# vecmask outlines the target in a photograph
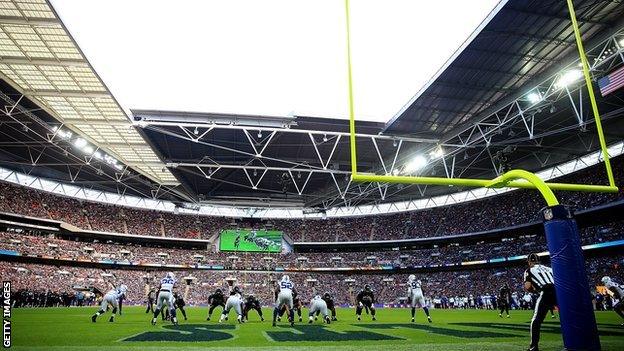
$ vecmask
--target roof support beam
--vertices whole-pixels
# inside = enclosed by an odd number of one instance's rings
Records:
[[[25,25],[42,26],[59,26],[60,28],[61,23],[58,18],[27,18],[15,16],[0,16],[0,23],[5,24]]]
[[[42,96],[65,97],[90,98],[111,98],[110,92],[102,91],[98,92],[92,91],[68,91],[46,90],[24,90],[25,95],[36,96]]]
[[[72,67],[89,67],[88,62],[83,60],[59,59],[46,59],[34,58],[22,57],[6,56],[2,56],[0,59],[0,63],[9,64],[18,64],[22,65],[24,64],[40,66],[49,66]]]

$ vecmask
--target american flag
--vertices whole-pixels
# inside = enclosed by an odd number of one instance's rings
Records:
[[[605,96],[610,93],[618,89],[624,85],[624,67],[622,67],[617,70],[606,76],[600,79],[599,79],[598,83],[602,96]]]

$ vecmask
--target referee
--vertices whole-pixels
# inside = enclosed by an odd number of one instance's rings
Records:
[[[539,257],[534,253],[530,253],[527,258],[528,266],[524,273],[524,287],[527,292],[539,292],[539,296],[536,303],[535,308],[530,327],[531,343],[528,351],[539,351],[538,345],[540,336],[540,331],[542,323],[549,310],[553,309],[556,304],[556,296],[552,268],[539,264]]]

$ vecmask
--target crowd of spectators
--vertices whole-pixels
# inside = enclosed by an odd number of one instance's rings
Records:
[[[360,241],[441,236],[482,231],[522,224],[537,220],[539,211],[543,206],[543,201],[535,191],[521,190],[493,197],[459,204],[403,213],[352,218],[306,219],[284,219],[268,222],[253,222],[222,217],[214,217],[154,211],[94,203],[0,182],[0,211],[63,221],[84,229],[142,235],[208,239],[213,237],[222,230],[235,227],[256,228],[269,225],[288,234],[294,241]],[[622,192],[615,194],[562,192],[557,194],[561,202],[575,209],[584,209],[623,198]],[[560,178],[559,182],[594,184],[605,184],[604,165],[600,164]],[[624,156],[613,160],[614,173],[618,183],[623,182]]]
[[[24,306],[87,305],[95,302],[94,292],[105,292],[122,283],[129,287],[125,304],[144,304],[147,291],[157,285],[157,281],[164,275],[164,271],[108,270],[101,269],[1,262],[0,269],[3,279],[11,281],[16,300],[21,293],[20,305]],[[522,277],[524,266],[484,269],[435,272],[417,274],[417,278],[423,281],[424,292],[430,304],[438,308],[495,308],[495,295],[503,284],[509,284],[515,296],[522,297]],[[310,273],[289,273],[305,305],[316,293],[331,292],[337,304],[345,306],[353,305],[354,297],[365,284],[370,285],[375,292],[377,303],[391,305],[404,304],[407,293],[407,274],[350,274],[346,275],[336,274]],[[231,285],[240,286],[245,294],[254,294],[267,306],[272,304],[275,283],[282,273],[205,271],[190,270],[174,272],[178,278],[177,290],[186,296],[186,301],[193,305],[206,305],[207,297],[217,288],[228,290]],[[623,278],[624,254],[587,258],[587,273],[591,286],[599,286],[601,276],[608,275],[620,282]],[[187,285],[187,277],[192,277],[191,283]],[[27,296],[33,296],[29,301]]]
[[[503,237],[493,242],[460,243],[448,243],[420,249],[352,252],[285,253],[271,254],[267,253],[219,252],[215,247],[204,249],[186,249],[167,247],[155,247],[129,243],[101,242],[97,240],[84,241],[61,239],[50,233],[0,232],[0,249],[16,251],[25,256],[35,256],[96,262],[104,260],[138,264],[199,265],[217,265],[234,269],[273,269],[277,267],[298,268],[359,267],[364,268],[388,265],[397,267],[434,266],[457,264],[461,262],[483,260],[513,256],[523,253],[547,251],[544,235],[529,234],[516,237]],[[587,228],[580,231],[582,244],[591,244],[622,239],[624,235],[624,220]]]

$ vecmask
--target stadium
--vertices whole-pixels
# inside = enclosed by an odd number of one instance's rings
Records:
[[[369,0],[192,2],[137,1],[0,0],[0,255],[0,271],[3,283],[3,347],[18,350],[377,350],[387,347],[397,350],[624,350],[624,34],[624,4],[618,0],[514,0],[413,2]],[[280,101],[279,110],[264,109],[258,102]]]

